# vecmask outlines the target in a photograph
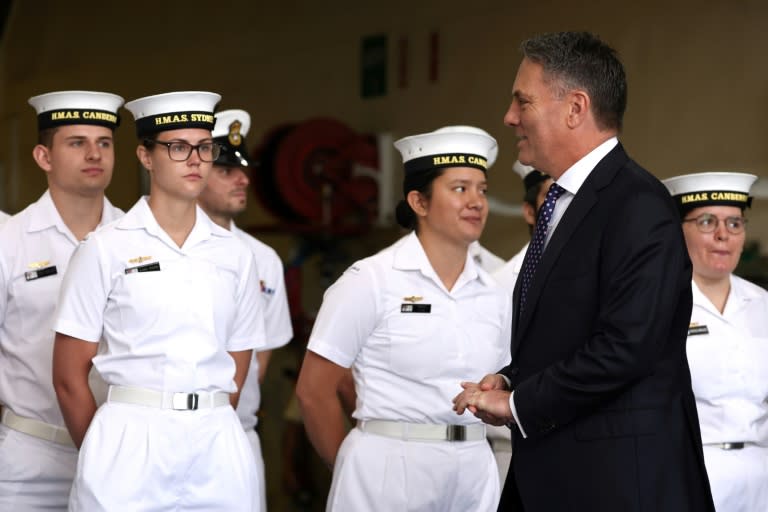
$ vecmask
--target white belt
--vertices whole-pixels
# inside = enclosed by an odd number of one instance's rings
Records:
[[[223,392],[202,392],[190,393],[159,391],[142,388],[136,388],[110,385],[106,401],[126,403],[164,409],[183,410],[193,410],[230,405],[229,393]]]
[[[68,432],[65,428],[56,426],[34,419],[23,417],[16,414],[6,407],[3,407],[2,423],[8,427],[19,432],[45,440],[54,442],[63,445],[73,447],[75,446]]]
[[[426,440],[463,441],[478,441],[486,439],[485,424],[461,425],[447,425],[412,423],[384,420],[368,420],[366,421],[358,421],[357,425],[362,431],[388,437],[406,440],[415,440],[422,441]]]
[[[747,442],[743,442],[734,442],[712,443],[704,443],[705,446],[711,446],[719,448],[723,450],[738,450],[743,449],[746,445],[750,445],[755,443]]]

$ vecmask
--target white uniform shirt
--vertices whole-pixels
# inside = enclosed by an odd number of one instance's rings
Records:
[[[78,242],[61,218],[47,190],[39,200],[3,224],[0,230],[0,401],[19,415],[59,426],[64,425],[52,383],[53,318],[62,280]],[[124,212],[112,206],[105,197],[100,226],[106,224],[120,217]]]
[[[195,225],[180,249],[157,223],[144,197],[121,219],[90,235],[78,248],[73,256],[62,286],[61,298],[54,322],[55,331],[87,341],[98,342],[103,336],[107,349],[95,357],[93,363],[108,384],[175,392],[214,391],[235,392],[234,362],[227,352],[259,348],[265,343],[261,301],[259,296],[256,264],[249,249],[229,231],[214,224],[201,209],[197,208]]]
[[[378,419],[440,424],[472,424],[480,421],[471,414],[457,416],[452,409],[451,399],[461,391],[460,381],[477,381],[508,363],[511,331],[511,299],[468,254],[464,269],[451,291],[446,289],[431,266],[417,236],[413,233],[377,254],[355,263],[326,291],[307,348],[343,367],[352,367],[357,395],[357,406],[353,416],[359,420]]]
[[[479,241],[475,241],[470,244],[469,251],[476,264],[480,266],[487,273],[491,274],[501,268],[506,263],[503,259],[497,256],[479,243]]]
[[[491,274],[498,284],[508,291],[508,293],[512,294],[518,277],[520,273],[524,259],[529,243],[526,243],[521,250],[500,268]]]
[[[0,211],[0,224],[4,223],[6,220],[10,218],[10,214],[9,216],[7,213]]]
[[[731,274],[731,290],[722,316],[693,282],[693,308],[687,343],[687,352],[701,429],[703,443],[752,442],[768,447],[768,355],[768,291]]]
[[[258,350],[270,350],[283,346],[289,342],[293,335],[291,320],[288,304],[282,262],[276,252],[270,247],[237,227],[232,222],[230,228],[237,238],[244,242],[250,249],[254,256],[258,267],[259,290],[263,301],[265,337],[266,344]],[[257,413],[260,406],[259,364],[255,352],[238,402],[237,412],[245,430],[253,429],[257,423]]]

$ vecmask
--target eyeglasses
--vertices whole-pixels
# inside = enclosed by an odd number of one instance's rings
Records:
[[[170,160],[179,162],[186,161],[191,155],[193,150],[197,150],[198,155],[200,159],[205,162],[213,162],[220,156],[221,146],[213,142],[204,142],[197,145],[193,145],[186,142],[178,141],[167,142],[163,141],[147,139],[144,143],[153,144],[158,144],[166,146]]]
[[[743,233],[747,222],[747,218],[734,216],[721,219],[712,214],[704,213],[697,217],[683,220],[683,222],[695,222],[697,229],[703,233],[711,233],[716,230],[721,220],[723,221],[726,229],[729,233],[734,235]]]

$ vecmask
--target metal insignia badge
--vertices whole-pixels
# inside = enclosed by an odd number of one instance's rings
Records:
[[[132,258],[127,261],[131,264],[139,264],[149,260],[153,258],[150,256],[139,256],[141,257]]]
[[[27,264],[27,268],[34,270],[43,268],[51,264],[49,260],[41,260],[43,261],[34,262]]]
[[[230,124],[229,129],[228,140],[232,146],[239,146],[242,142],[242,137],[240,133],[241,127],[241,121],[235,120]]]
[[[423,298],[422,296],[418,296],[415,295],[411,296],[407,296],[402,299],[408,302],[417,302],[423,300]]]

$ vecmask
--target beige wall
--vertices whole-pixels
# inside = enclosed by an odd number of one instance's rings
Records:
[[[170,90],[197,89],[218,91],[224,96],[220,108],[242,107],[252,112],[251,147],[275,124],[331,115],[362,132],[387,131],[399,136],[459,123],[480,125],[499,139],[502,154],[491,174],[491,195],[517,203],[522,192],[518,178],[509,171],[516,155],[513,133],[501,124],[519,57],[516,47],[522,38],[543,31],[579,28],[597,32],[621,52],[629,75],[630,93],[623,142],[633,157],[661,178],[684,172],[721,169],[744,170],[768,177],[768,149],[764,119],[768,113],[768,67],[762,58],[768,50],[768,4],[755,0],[676,2],[653,0],[635,2],[555,0],[523,3],[509,0],[464,2],[459,0],[367,2],[350,1],[212,2],[145,1],[103,3],[90,0],[15,2],[0,50],[0,209],[16,211],[37,197],[45,187],[44,177],[29,156],[35,137],[35,116],[25,100],[32,95],[58,89],[81,88],[116,92],[127,99]],[[389,94],[383,98],[362,100],[359,95],[359,54],[361,37],[379,33],[389,35]],[[118,130],[116,174],[108,194],[118,206],[128,208],[137,197],[139,186],[132,118],[124,111],[124,125]],[[528,235],[518,219],[491,216],[483,242],[503,257],[511,257]],[[402,36],[409,39],[409,86],[404,90],[395,86],[396,40]],[[427,39],[433,29],[440,33],[440,75],[437,83],[427,83]],[[751,236],[768,241],[768,201],[761,200],[752,213]],[[265,224],[273,220],[253,201],[241,224]]]

